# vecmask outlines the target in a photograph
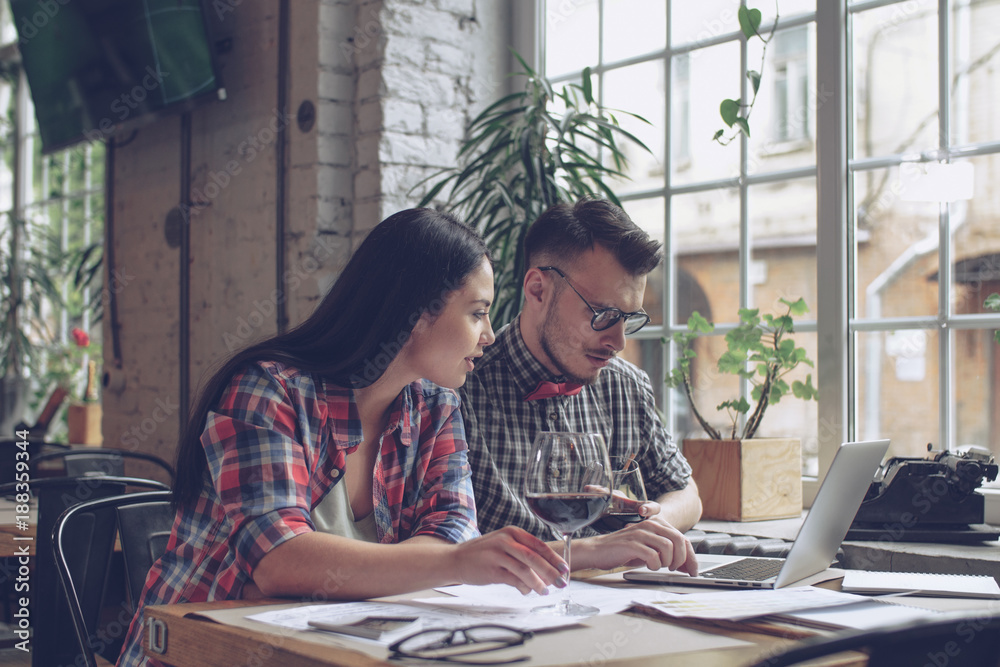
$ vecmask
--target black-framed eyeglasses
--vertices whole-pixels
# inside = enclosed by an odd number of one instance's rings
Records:
[[[483,654],[489,652],[520,645],[533,636],[533,632],[492,624],[481,624],[463,628],[451,629],[425,629],[403,638],[389,646],[390,658],[412,658],[426,660],[443,661],[473,665],[501,665],[525,661],[529,656],[523,656],[506,659],[493,659]]]
[[[636,333],[651,321],[649,316],[643,309],[633,312],[625,312],[615,307],[595,308],[581,295],[561,270],[554,266],[541,266],[537,269],[544,271],[553,271],[563,278],[571,288],[593,313],[591,325],[595,331],[603,331],[608,329],[624,319],[624,334]]]

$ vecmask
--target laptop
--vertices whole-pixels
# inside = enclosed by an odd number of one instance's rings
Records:
[[[631,581],[739,588],[780,588],[823,571],[830,566],[888,449],[889,439],[846,443],[839,447],[829,470],[786,558],[744,557],[728,557],[724,563],[702,563],[697,577],[664,569],[658,570],[639,569],[625,572],[624,578]]]

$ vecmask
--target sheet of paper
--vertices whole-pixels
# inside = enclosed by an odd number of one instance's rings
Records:
[[[879,627],[932,619],[940,613],[931,610],[868,599],[860,602],[817,609],[808,609],[779,615],[775,618],[790,620],[808,625],[831,628],[847,628],[865,630]]]
[[[435,589],[452,597],[448,598],[429,598],[421,600],[463,610],[481,608],[517,610],[528,612],[534,608],[557,603],[563,594],[563,590],[551,586],[549,594],[544,596],[533,593],[524,595],[512,586],[501,584],[489,585],[459,585]],[[633,605],[636,591],[631,589],[619,589],[575,580],[570,583],[569,592],[572,600],[577,603],[597,607],[602,615],[617,613]]]
[[[318,620],[330,623],[348,623],[365,616],[419,616],[419,623],[410,631],[415,632],[425,628],[459,628],[481,623],[496,623],[527,631],[545,630],[574,625],[579,619],[571,617],[555,617],[526,613],[518,610],[481,608],[460,610],[436,605],[441,598],[429,598],[419,601],[394,603],[376,602],[352,602],[301,606],[263,612],[246,616],[248,619],[299,631],[315,631],[307,624],[311,620]],[[358,641],[385,644],[392,642],[384,640],[374,640],[352,637]]]
[[[796,587],[770,590],[731,591],[687,594],[676,594],[653,601],[636,601],[641,605],[671,616],[724,620],[741,620],[766,615],[845,604],[865,600],[865,597],[814,587]]]

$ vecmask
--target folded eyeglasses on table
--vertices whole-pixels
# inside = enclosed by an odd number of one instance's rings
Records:
[[[463,628],[447,629],[428,629],[422,630],[401,639],[389,646],[390,658],[408,658],[451,662],[475,665],[499,665],[525,661],[529,656],[522,656],[506,659],[491,659],[486,653],[520,645],[533,636],[533,632],[520,630],[500,625],[488,624],[481,624]]]

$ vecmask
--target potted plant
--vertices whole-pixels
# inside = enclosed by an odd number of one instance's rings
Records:
[[[474,225],[486,241],[494,258],[495,296],[491,319],[497,328],[511,321],[520,309],[524,270],[523,239],[529,225],[548,207],[559,202],[574,202],[584,196],[600,196],[620,206],[608,179],[625,179],[626,156],[618,141],[627,141],[648,152],[646,145],[619,125],[615,113],[648,122],[635,114],[599,108],[593,94],[589,67],[583,70],[581,83],[567,84],[558,91],[514,53],[524,70],[516,75],[525,77],[525,89],[495,101],[469,124],[456,167],[441,170],[418,184],[415,189],[427,188],[418,206],[427,206],[438,201],[441,208]]]
[[[795,301],[780,299],[787,309],[782,315],[760,314],[759,309],[739,309],[739,325],[725,335],[727,349],[717,361],[717,372],[738,377],[751,385],[750,400],[741,395],[719,403],[715,409],[725,413],[727,424],[724,431],[710,423],[695,402],[692,362],[698,357],[693,347],[697,339],[714,331],[714,326],[697,312],[691,313],[686,330],[674,333],[670,339],[678,348],[678,363],[664,379],[668,387],[682,389],[695,419],[707,435],[707,439],[685,439],[682,447],[702,496],[705,517],[729,520],[757,520],[799,515],[802,507],[801,484],[801,444],[797,438],[754,438],[768,408],[789,394],[804,400],[816,400],[818,395],[811,376],[789,383],[786,377],[802,364],[814,366],[807,353],[788,336],[794,332],[793,318],[809,311],[802,298]]]

